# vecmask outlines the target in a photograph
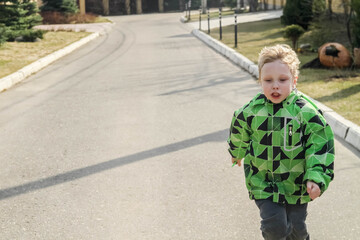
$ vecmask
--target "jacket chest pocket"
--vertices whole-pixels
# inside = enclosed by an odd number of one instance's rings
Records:
[[[300,121],[296,118],[289,117],[285,117],[285,119],[284,136],[283,143],[284,141],[284,150],[287,151],[292,151],[302,146],[301,143],[302,132],[301,129],[301,125]]]

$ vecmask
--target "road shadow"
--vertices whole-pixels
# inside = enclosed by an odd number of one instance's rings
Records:
[[[228,134],[228,129],[222,130],[200,136],[174,143],[126,156],[114,159],[108,161],[82,168],[77,169],[53,176],[48,177],[20,185],[0,190],[0,200],[2,200],[42,189],[61,184],[92,175],[129,164],[147,159],[181,150],[205,143],[212,142],[219,142],[226,141]]]
[[[264,36],[260,38],[254,39],[243,41],[242,42],[240,39],[239,44],[243,43],[254,42],[261,41],[265,39],[279,39],[277,38],[282,37],[282,35],[276,32],[277,33],[267,34],[269,35],[264,35]],[[244,31],[241,33],[246,34],[248,33]],[[241,39],[241,36],[240,37]],[[274,43],[275,45],[275,42]]]
[[[170,38],[186,38],[190,37],[193,38],[194,36],[192,34],[188,33],[189,34],[180,34],[167,37]]]
[[[315,99],[321,102],[326,102],[331,101],[335,99],[340,99],[345,98],[358,93],[359,91],[360,93],[360,84],[359,84],[352,86],[348,88],[341,90],[330,95],[325,96]]]

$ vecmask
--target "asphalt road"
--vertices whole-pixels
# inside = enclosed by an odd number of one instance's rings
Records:
[[[189,29],[179,22],[180,13],[112,17],[116,24],[110,33],[99,38],[29,78],[24,82],[0,94],[0,239],[246,239],[261,239],[259,224],[260,218],[255,204],[247,198],[242,168],[232,168],[228,154],[226,140],[233,111],[252,98],[260,89],[251,76],[235,66],[188,33]],[[360,234],[360,212],[359,208],[360,190],[360,154],[341,142],[336,141],[335,181],[321,198],[310,204],[308,219],[309,230],[313,239],[357,239]]]

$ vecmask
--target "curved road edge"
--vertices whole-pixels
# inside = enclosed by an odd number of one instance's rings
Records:
[[[307,96],[315,102],[319,108],[323,111],[324,115],[329,124],[333,129],[335,135],[343,139],[348,143],[360,151],[360,127],[354,123],[346,119],[327,106]],[[191,33],[206,44],[219,53],[227,58],[236,65],[248,72],[257,79],[259,75],[257,65],[241,54],[237,52],[233,49],[227,46],[221,42],[198,30],[199,29],[195,29],[191,31]]]

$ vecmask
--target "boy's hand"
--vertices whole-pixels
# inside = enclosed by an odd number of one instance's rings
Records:
[[[241,164],[241,159],[232,158],[232,162],[234,165],[235,161],[236,163],[240,168]]]
[[[311,181],[308,181],[307,184],[307,191],[311,199],[313,200],[320,196],[321,191],[320,190],[319,186],[315,183]]]

